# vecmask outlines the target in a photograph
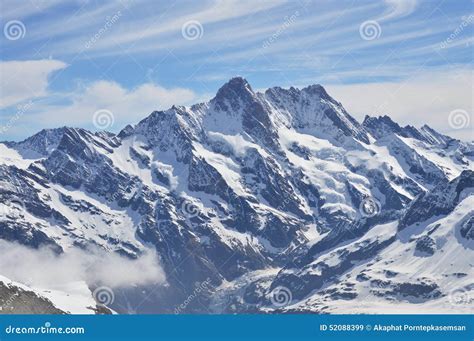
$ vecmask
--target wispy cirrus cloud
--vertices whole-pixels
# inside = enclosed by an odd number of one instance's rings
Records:
[[[55,0],[41,6],[30,5],[11,0],[4,0],[0,6],[3,14],[1,24],[5,25],[7,20],[19,20],[25,25],[26,33],[21,39],[11,40],[2,35],[0,47],[3,61],[13,63],[39,61],[45,69],[42,73],[26,67],[12,83],[2,80],[1,89],[4,94],[0,111],[0,123],[12,115],[11,106],[29,98],[42,99],[25,113],[41,119],[49,115],[48,123],[58,123],[63,109],[62,124],[87,125],[91,109],[110,106],[117,115],[116,125],[122,124],[123,109],[134,111],[128,117],[132,121],[152,110],[175,104],[187,104],[215,91],[227,79],[238,74],[245,77],[257,88],[318,83],[325,85],[352,87],[408,83],[414,82],[412,74],[419,71],[439,75],[446,69],[472,70],[472,23],[464,18],[472,14],[471,0],[461,0],[455,3],[438,0],[427,2],[411,0],[362,1],[346,0],[336,2],[324,1],[259,1],[213,0],[198,2],[190,0],[168,1],[124,0],[113,2],[72,1],[67,4]],[[378,33],[370,40],[361,36],[361,24],[376,20]],[[190,22],[197,22],[200,32],[194,40],[183,36],[183,27]],[[16,126],[10,130],[13,138],[30,131]],[[22,88],[21,84],[30,77],[32,89]],[[453,83],[455,93],[462,93],[461,85]],[[434,104],[430,112],[438,112],[436,101],[426,101]],[[120,98],[118,106],[105,98]],[[454,34],[453,38],[441,50],[440,45]],[[47,60],[62,62],[54,67]],[[103,94],[102,98],[94,98],[94,94]],[[143,101],[138,101],[137,96],[145,96]],[[271,38],[272,43],[263,46]],[[398,111],[395,103],[392,111]],[[123,101],[130,101],[130,107]]]
[[[411,14],[415,11],[419,1],[417,0],[385,0],[385,2],[388,6],[388,8],[382,16],[377,19],[381,21],[386,20],[397,18],[402,18]]]

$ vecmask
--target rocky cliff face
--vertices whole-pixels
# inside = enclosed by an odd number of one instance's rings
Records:
[[[461,214],[455,210],[473,197],[473,146],[447,137],[429,128],[400,127],[388,117],[366,118],[361,125],[319,85],[298,89],[272,88],[257,94],[244,78],[234,78],[222,87],[211,101],[188,107],[173,107],[168,110],[154,112],[134,126],[127,126],[117,135],[105,132],[93,133],[83,129],[63,128],[42,131],[22,142],[0,143],[0,238],[35,248],[49,247],[58,254],[95,247],[133,259],[139,258],[149,249],[156,250],[167,278],[167,285],[142,288],[132,286],[116,297],[113,308],[118,311],[172,313],[192,295],[199,297],[190,301],[179,312],[259,311],[334,311],[340,300],[356,300],[375,283],[388,281],[380,274],[368,274],[370,267],[385,260],[387,250],[409,239],[413,259],[436,248],[436,240],[427,232],[435,221],[456,214],[451,231],[443,231],[450,245],[457,246],[463,255],[457,264],[466,275],[472,274],[472,266],[467,266],[473,248],[461,249],[472,241],[469,221],[472,209]],[[403,301],[403,297],[423,297],[423,301],[441,301],[451,289],[442,279],[442,270],[420,277],[414,271],[405,273],[408,278],[396,283],[391,279],[386,291],[389,302]],[[293,298],[284,305],[275,304],[272,295],[283,286]],[[201,283],[208,283],[198,296],[193,294]]]

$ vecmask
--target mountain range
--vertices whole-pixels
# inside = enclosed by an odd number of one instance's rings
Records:
[[[20,250],[15,264],[0,266],[0,312],[65,313],[457,313],[472,313],[474,300],[474,144],[443,135],[429,127],[400,126],[388,116],[366,117],[361,124],[318,84],[301,89],[276,87],[256,93],[245,79],[237,76],[222,86],[209,102],[154,112],[135,125],[128,125],[117,134],[66,127],[44,130],[20,142],[0,142],[0,252],[11,252],[11,248],[51,254],[53,270],[50,281],[40,281],[18,270],[24,266]],[[117,261],[111,275],[55,279],[71,253],[74,259],[103,254],[115,254],[137,266],[144,275],[154,270],[138,267],[142,258],[152,253],[165,279],[136,277],[128,283],[115,283],[114,278],[123,270]],[[94,261],[82,273],[89,273]]]

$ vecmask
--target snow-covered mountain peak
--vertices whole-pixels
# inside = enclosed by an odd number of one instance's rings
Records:
[[[392,134],[396,134],[403,137],[409,138],[413,138],[431,145],[444,145],[455,140],[452,138],[441,134],[432,128],[425,124],[419,129],[411,125],[401,126],[386,115],[377,117],[373,117],[366,115],[366,116],[362,124],[370,133],[375,139],[380,139]]]
[[[56,149],[62,138],[64,134],[73,128],[62,127],[60,128],[48,129],[44,129],[32,136],[22,141],[17,143],[13,142],[7,143],[12,147],[19,150],[24,151],[28,150],[33,151],[37,153],[42,156],[46,156],[50,154],[54,149]]]
[[[402,128],[387,115],[377,117],[373,117],[366,115],[363,121],[363,125],[371,134],[373,136],[377,139],[384,137],[388,134],[397,133],[401,132]]]
[[[396,134],[403,137],[408,137],[415,138],[427,142],[426,137],[416,128],[410,125],[406,125],[405,127],[401,127],[398,123],[394,122],[390,117],[386,115],[377,117],[371,117],[366,115],[362,124],[371,134],[371,135],[377,139],[383,138],[391,134]]]
[[[221,111],[229,112],[230,110],[234,111],[238,111],[244,106],[250,105],[252,103],[256,101],[256,96],[253,90],[248,82],[244,78],[240,77],[235,77],[230,80],[220,88],[217,92],[216,96],[211,100],[211,104],[215,107],[216,110]]]
[[[455,141],[457,141],[456,140],[446,135],[444,135],[438,132],[426,124],[425,124],[419,129],[422,133],[431,144],[446,145]]]
[[[293,87],[286,89],[278,87],[271,88],[266,91],[263,96],[275,113],[276,122],[305,133],[321,138],[327,139],[338,145],[354,145],[354,140],[365,143],[369,143],[369,138],[364,128],[346,111],[342,105],[331,97],[321,85],[311,85],[301,90]]]
[[[407,248],[398,246],[398,233],[406,233],[441,219],[462,221],[461,242],[467,245],[472,238],[471,230],[474,146],[443,136],[427,126],[417,129],[411,126],[401,127],[388,116],[376,118],[367,117],[362,126],[320,85],[311,85],[302,89],[274,87],[262,93],[255,93],[245,79],[237,77],[226,83],[211,101],[186,107],[178,106],[154,112],[136,124],[127,126],[117,135],[67,127],[42,131],[20,143],[0,143],[0,238],[36,248],[51,246],[59,253],[92,246],[136,259],[150,247],[158,253],[171,285],[148,298],[139,312],[169,312],[193,292],[195,283],[211,280],[213,288],[202,295],[205,308],[207,299],[222,290],[228,296],[229,290],[239,290],[239,300],[234,305],[243,312],[272,311],[266,299],[275,286],[282,285],[290,289],[295,300],[306,306],[305,300],[324,296],[325,303],[335,306],[339,297],[364,300],[362,294],[382,275],[369,269],[371,263],[385,261],[384,250],[393,247],[394,258]],[[429,289],[435,286],[421,278],[419,284],[406,269],[393,269],[401,273],[399,278],[391,277],[394,300],[411,293],[411,288]],[[432,276],[439,286],[435,289],[446,293],[457,279],[449,283],[433,271]],[[443,228],[436,231],[449,239],[448,246],[455,248],[457,241]],[[130,296],[125,293],[123,302],[141,295],[139,288],[130,288]],[[187,307],[186,312],[202,312],[202,304]],[[353,288],[347,293],[337,289],[342,282]],[[354,279],[345,281],[342,276],[353,271]],[[468,259],[469,250],[464,250],[463,259]],[[410,247],[421,249],[415,240]],[[319,311],[317,306],[310,305],[309,310]],[[462,272],[471,273],[464,263]]]
[[[320,84],[312,84],[300,89],[292,86],[288,88],[283,88],[279,86],[269,87],[264,93],[272,93],[275,95],[280,94],[293,95],[295,98],[302,95],[299,94],[304,93],[310,97],[319,98],[323,98],[329,100],[335,101],[327,92],[325,88]]]
[[[234,95],[247,92],[250,93],[254,93],[253,90],[248,82],[245,78],[238,76],[232,78],[222,86],[220,88],[217,92],[216,97],[218,97],[226,95]]]
[[[124,138],[133,134],[134,130],[135,129],[133,125],[129,124],[123,128],[117,135],[120,138]]]
[[[319,84],[314,84],[306,87],[301,90],[303,92],[307,93],[308,95],[317,97],[330,101],[335,101],[327,92],[323,86]]]
[[[453,211],[460,201],[466,198],[465,197],[474,195],[474,170],[464,170],[458,177],[448,182],[441,182],[431,191],[418,196],[409,206],[400,221],[400,228],[402,229],[414,223],[425,221],[432,217],[446,215]]]
[[[5,142],[6,145],[22,154],[26,158],[34,158],[35,154],[37,158],[47,157],[57,149],[67,149],[73,146],[76,150],[78,144],[86,144],[96,145],[102,148],[108,149],[120,143],[115,134],[106,131],[92,132],[82,128],[74,128],[65,126],[65,127],[50,129],[44,129],[32,136],[20,142]]]

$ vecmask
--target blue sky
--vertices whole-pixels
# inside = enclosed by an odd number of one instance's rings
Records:
[[[473,112],[474,2],[470,0],[448,1],[387,0],[383,1],[285,1],[281,0],[265,1],[204,0],[200,1],[152,1],[130,0],[115,1],[75,0],[1,0],[0,5],[0,23],[4,30],[0,38],[0,140],[20,140],[41,129],[67,125],[83,127],[94,130],[93,115],[99,110],[107,110],[113,114],[114,121],[109,130],[117,132],[127,123],[135,123],[153,110],[165,109],[174,104],[185,105],[207,100],[230,78],[237,75],[245,77],[256,91],[277,85],[285,87],[320,83],[360,121],[366,115],[388,114],[401,123],[419,126],[426,123],[449,135],[467,140],[474,140]],[[460,117],[462,123],[452,123],[453,111]]]

